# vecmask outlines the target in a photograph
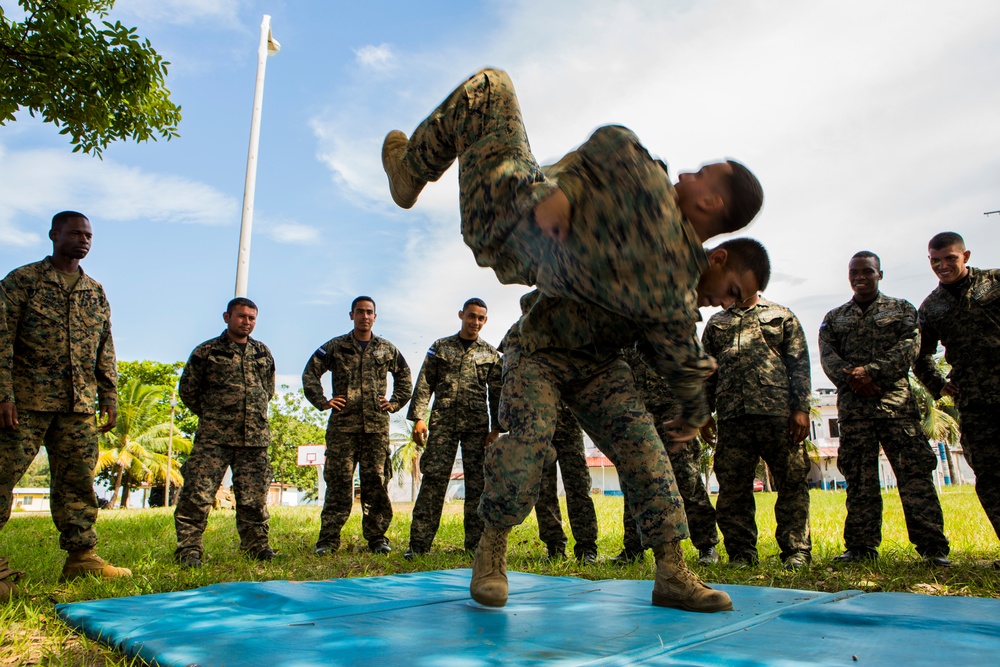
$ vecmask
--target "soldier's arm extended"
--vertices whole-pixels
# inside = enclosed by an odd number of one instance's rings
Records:
[[[810,362],[807,341],[802,327],[796,316],[792,315],[783,321],[784,330],[782,355],[789,381],[789,405],[792,411],[797,411],[809,413],[811,405],[811,379]]]
[[[438,382],[440,365],[435,344],[429,348],[419,372],[415,386],[413,390],[410,406],[407,415],[407,419],[414,422],[424,420],[426,416],[431,397],[435,391]]]
[[[330,400],[325,395],[321,380],[324,373],[328,370],[327,363],[328,348],[331,344],[328,342],[316,350],[306,363],[302,376],[303,390],[308,401],[318,410],[325,410],[330,409]],[[334,395],[336,395],[336,378],[333,377]]]
[[[409,401],[413,388],[410,368],[401,353],[397,349],[396,356],[391,373],[393,377],[393,392],[389,402],[389,412],[396,412],[403,408]]]
[[[646,361],[654,371],[666,380],[681,407],[680,419],[695,427],[699,427],[706,423],[710,415],[705,388],[705,380],[715,369],[715,362],[705,351],[695,331],[695,322],[693,318],[687,323],[679,322],[650,325],[646,332],[645,340],[639,349]]]
[[[719,379],[718,368],[705,380],[705,391],[710,413],[716,412],[716,405],[715,394]],[[714,328],[709,325],[706,326],[702,336],[702,341],[705,352],[714,358],[717,358],[719,353],[719,345],[713,332]]]
[[[100,341],[97,349],[95,373],[100,406],[117,406],[117,365],[112,333],[112,327],[110,319],[110,309],[108,309],[107,316],[104,321]],[[106,298],[102,292],[102,296],[106,305]]]
[[[903,302],[904,315],[897,329],[893,327],[885,327],[894,329],[893,335],[898,331],[898,339],[880,355],[868,363],[864,367],[869,376],[879,386],[886,387],[907,376],[910,368],[917,354],[919,346],[919,333],[916,309],[907,302]]]
[[[201,416],[202,412],[202,390],[205,371],[205,359],[200,356],[198,347],[192,353],[184,367],[179,383],[179,394],[182,401],[189,410],[196,415]]]
[[[939,332],[921,317],[919,322],[920,342],[918,350],[913,366],[914,373],[920,381],[936,399],[940,398],[943,390],[948,381],[938,367],[934,356],[937,352],[940,336]]]
[[[276,392],[276,365],[272,354],[268,348],[264,345],[264,349],[267,354],[268,366],[263,379],[264,386],[268,391],[269,400],[275,396]]]
[[[819,340],[821,364],[825,374],[839,391],[847,391],[849,388],[844,371],[848,366],[847,362],[839,355],[839,341],[831,326],[832,310],[824,319],[821,325],[819,333]]]

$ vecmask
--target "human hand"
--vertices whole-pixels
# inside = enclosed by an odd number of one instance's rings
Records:
[[[327,403],[327,407],[332,408],[333,410],[338,412],[343,409],[346,405],[346,395],[339,395],[334,397]]]
[[[542,231],[543,235],[559,242],[564,241],[568,238],[571,230],[570,214],[571,204],[563,191],[557,188],[553,193],[536,204],[534,211],[534,215],[536,223]]]
[[[12,402],[4,402],[0,404],[0,428],[15,430],[19,424],[18,419],[16,405]]]
[[[697,437],[699,429],[691,424],[685,418],[679,417],[674,419],[664,422],[663,426],[670,436],[671,443],[685,443],[690,441]]]
[[[103,424],[100,425],[98,429],[100,433],[107,433],[112,430],[115,426],[117,418],[117,410],[116,405],[100,405],[100,417],[99,422],[103,420]]]
[[[705,443],[712,446],[716,445],[718,436],[716,423],[713,417],[710,416],[708,421],[700,428],[700,434]]]
[[[487,436],[484,444],[484,448],[489,448],[499,437],[502,432],[498,429],[493,429]]]
[[[809,416],[807,412],[801,411],[794,411],[789,419],[789,433],[792,445],[796,445],[802,442],[807,436],[809,432]]]
[[[384,412],[392,412],[392,405],[383,395],[378,397],[379,408]]]
[[[862,397],[870,397],[881,393],[881,389],[874,382],[864,367],[859,366],[851,369],[843,369],[850,389]]]
[[[415,442],[418,448],[424,448],[428,432],[427,426],[424,420],[421,419],[416,421],[414,425],[412,434]]]

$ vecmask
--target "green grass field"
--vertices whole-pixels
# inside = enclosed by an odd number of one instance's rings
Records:
[[[103,511],[98,524],[100,554],[115,564],[133,568],[133,578],[109,583],[90,579],[58,584],[64,553],[58,549],[58,536],[48,515],[16,514],[0,534],[0,553],[8,556],[13,567],[28,571],[20,583],[22,592],[6,606],[0,606],[0,665],[128,665],[134,663],[68,630],[53,612],[56,603],[182,590],[225,581],[308,580],[379,575],[470,566],[463,552],[462,504],[447,504],[433,552],[411,563],[403,559],[410,523],[410,504],[398,504],[388,536],[395,550],[388,557],[369,554],[361,537],[358,505],[343,532],[343,549],[330,557],[312,555],[319,520],[319,507],[272,508],[271,543],[280,556],[267,565],[249,561],[239,554],[233,511],[213,511],[205,537],[207,564],[198,570],[184,570],[173,564],[174,533],[171,513],[164,509]],[[1000,571],[992,570],[992,561],[1000,555],[997,539],[970,485],[945,490],[941,496],[952,552],[953,568],[937,570],[924,565],[907,540],[898,493],[886,492],[881,560],[876,564],[832,567],[829,559],[842,552],[841,533],[845,513],[843,492],[812,491],[812,525],[814,546],[812,566],[796,572],[785,572],[777,558],[773,513],[774,493],[757,493],[760,566],[739,570],[724,565],[696,568],[704,580],[711,582],[829,591],[852,589],[991,597],[1000,597]],[[511,534],[508,568],[517,571],[594,579],[652,579],[653,561],[648,552],[645,562],[622,568],[606,561],[621,549],[621,498],[595,497],[601,530],[599,564],[583,567],[573,559],[549,562],[542,557],[546,550],[538,538],[534,514]],[[689,563],[697,554],[688,544]]]

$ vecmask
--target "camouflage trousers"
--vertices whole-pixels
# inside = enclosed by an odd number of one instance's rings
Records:
[[[616,126],[601,127],[576,153],[577,167],[556,166],[543,171],[532,154],[513,84],[506,72],[486,68],[459,86],[414,130],[403,158],[407,167],[421,178],[435,182],[458,158],[462,234],[480,266],[492,268],[502,283],[536,285],[544,294],[595,304],[623,315],[645,321],[671,319],[677,290],[674,278],[662,266],[672,264],[671,255],[681,234],[681,219],[665,164],[652,158],[631,130]],[[536,203],[552,194],[559,187],[571,201],[571,232],[568,239],[558,242],[544,236],[533,219]]]
[[[12,514],[13,490],[34,459],[43,444],[46,449],[51,473],[50,502],[52,519],[60,534],[60,548],[72,552],[87,549],[97,545],[97,535],[93,527],[98,515],[98,506],[94,486],[94,474],[99,452],[95,415],[83,413],[60,413],[23,410],[18,412],[19,425],[14,430],[0,429],[0,530],[6,524]]]
[[[702,448],[693,440],[671,452],[671,447],[667,446],[667,452],[684,506],[692,543],[698,550],[705,550],[718,544],[719,538],[716,522],[716,510],[712,504],[698,465]],[[626,550],[635,553],[643,551],[635,521],[626,501],[623,508],[623,526],[624,536],[623,545]],[[659,415],[654,415],[657,431],[665,444],[670,440],[663,425],[664,421]]]
[[[268,547],[269,517],[267,497],[272,475],[268,449],[264,447],[232,447],[199,442],[196,435],[194,447],[191,454],[181,467],[184,482],[179,494],[174,516],[177,539],[176,554],[203,554],[202,538],[218,490],[228,468],[232,468],[232,477],[237,531],[240,537],[240,549],[253,553]]]
[[[806,480],[811,466],[804,444],[793,445],[790,441],[788,418],[750,415],[720,421],[718,425],[718,445],[715,454],[714,469],[719,485],[717,504],[717,518],[729,559],[757,560],[757,532],[755,516],[756,504],[753,489],[756,466],[761,458],[767,463],[777,494],[775,505],[776,537],[782,561],[797,552],[812,553],[809,520],[809,494]]]
[[[622,358],[593,359],[586,355],[553,349],[542,350],[522,357],[519,344],[513,343],[505,350],[500,420],[509,429],[486,452],[485,471],[486,486],[480,504],[480,513],[487,525],[501,527],[519,525],[536,503],[544,465],[553,461],[554,451],[551,445],[560,406],[565,404],[598,447],[614,463],[638,525],[643,545],[649,547],[680,541],[688,537],[683,505],[670,464],[652,420],[634,386],[632,372]]]
[[[575,541],[574,553],[578,558],[584,553],[597,553],[598,523],[591,493],[591,478],[587,462],[582,430],[576,420],[567,409],[560,409],[552,446],[555,452],[555,461],[543,467],[539,493],[535,508],[540,538],[550,550],[564,551],[567,544],[567,538],[563,528],[561,511],[558,496],[557,464],[562,473],[569,521]]]
[[[997,535],[1000,536],[1000,405],[992,405],[983,409],[963,408],[961,412],[961,438],[966,459],[976,475],[976,491],[985,512]]]
[[[485,442],[488,432],[485,428],[467,429],[447,416],[433,413],[429,427],[430,434],[426,448],[420,455],[420,466],[421,478],[419,491],[413,509],[409,540],[410,547],[420,551],[428,551],[438,530],[444,501],[454,465],[457,449],[461,446],[465,492],[464,509],[464,547],[468,550],[475,550],[483,529],[482,520],[478,517],[477,509],[483,489],[483,463]]]
[[[885,453],[896,478],[909,538],[922,556],[941,556],[949,554],[949,543],[943,532],[943,514],[933,481],[932,475],[938,460],[916,419],[901,418],[896,419],[853,419],[840,421],[840,438],[837,465],[847,482],[846,517],[843,540],[847,549],[856,551],[875,550],[881,542],[882,511],[883,507],[879,476],[879,444]]]
[[[388,433],[346,433],[328,429],[326,435],[326,457],[323,475],[327,486],[321,518],[321,527],[316,547],[339,548],[341,531],[352,510],[354,498],[354,476],[355,466],[359,469],[362,517],[362,533],[365,540],[371,545],[384,539],[393,516],[393,510],[388,494],[388,485],[392,475]]]

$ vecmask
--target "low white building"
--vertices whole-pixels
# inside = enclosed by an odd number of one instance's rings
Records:
[[[13,489],[13,496],[12,511],[37,512],[50,512],[50,490],[46,488],[23,487]]]

